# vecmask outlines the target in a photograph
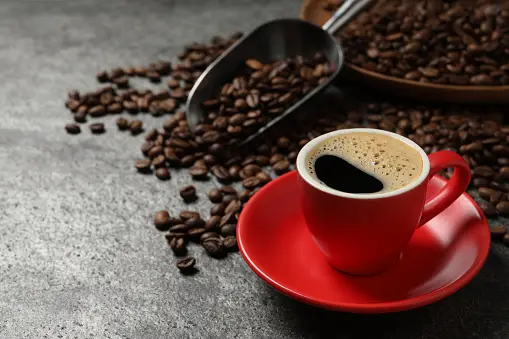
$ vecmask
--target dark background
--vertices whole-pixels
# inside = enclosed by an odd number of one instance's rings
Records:
[[[159,58],[176,55],[186,43],[208,40],[214,34],[229,34],[237,30],[246,31],[271,18],[298,16],[299,0],[259,1],[235,0],[131,1],[123,0],[27,1],[5,0],[0,2],[0,338],[331,338],[325,331],[331,331],[338,338],[507,338],[509,334],[509,250],[495,243],[481,273],[467,286],[449,298],[428,307],[398,314],[367,316],[330,312],[303,305],[281,295],[265,285],[236,254],[221,262],[207,258],[196,247],[190,250],[197,255],[201,272],[192,277],[182,277],[174,267],[174,259],[163,237],[151,224],[153,213],[160,209],[178,210],[184,207],[175,190],[189,182],[187,175],[174,173],[171,181],[163,183],[152,177],[136,174],[132,164],[138,156],[142,138],[114,132],[114,117],[106,119],[108,133],[94,138],[86,128],[80,136],[68,136],[62,127],[71,119],[63,104],[67,89],[92,90],[96,86],[94,76],[97,71],[113,67],[146,64]],[[210,206],[203,197],[194,207],[206,213]],[[160,126],[163,121],[144,116],[147,126]]]

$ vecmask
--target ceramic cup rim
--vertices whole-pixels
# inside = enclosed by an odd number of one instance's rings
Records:
[[[361,200],[368,200],[388,198],[400,195],[410,191],[422,184],[428,177],[430,169],[430,164],[428,156],[421,147],[411,140],[395,133],[382,130],[367,128],[352,128],[334,131],[324,134],[308,142],[299,152],[296,163],[298,172],[301,178],[305,180],[308,184],[325,193],[336,196],[345,198]],[[422,171],[418,178],[407,185],[395,190],[389,192],[362,194],[356,194],[339,191],[324,185],[309,174],[306,162],[307,156],[318,144],[341,135],[355,133],[360,133],[360,132],[376,134],[380,134],[392,137],[406,144],[416,150],[421,157],[423,165]]]

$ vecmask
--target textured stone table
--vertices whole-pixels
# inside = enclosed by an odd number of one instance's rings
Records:
[[[380,316],[362,316],[324,311],[300,304],[277,293],[257,278],[237,253],[218,263],[198,253],[200,273],[192,277],[182,277],[173,266],[174,260],[163,238],[150,223],[157,209],[179,209],[183,206],[174,191],[188,181],[186,176],[176,174],[170,182],[162,183],[151,176],[139,176],[133,169],[133,162],[138,155],[141,138],[113,132],[113,119],[107,120],[108,134],[93,138],[88,131],[74,137],[65,134],[63,127],[70,117],[62,105],[68,88],[91,89],[95,86],[94,74],[99,70],[119,65],[142,64],[152,61],[164,47],[167,55],[175,55],[185,43],[208,40],[213,34],[227,34],[237,30],[245,31],[270,18],[298,15],[299,0],[258,1],[236,0],[148,0],[74,0],[3,0],[0,6],[0,338],[326,338],[325,330],[331,330],[337,338],[355,338],[374,330],[374,338],[507,338],[509,334],[509,250],[494,244],[487,263],[477,278],[456,294],[434,305],[410,312]],[[162,120],[146,119],[147,124],[158,127]],[[201,202],[193,206],[206,212],[208,205]]]

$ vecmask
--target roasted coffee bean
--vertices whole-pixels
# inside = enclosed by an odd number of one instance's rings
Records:
[[[271,181],[272,180],[270,176],[267,172],[263,171],[256,174],[256,178],[258,178],[259,179],[261,184],[263,185]]]
[[[271,156],[269,162],[271,166],[272,166],[278,162],[281,161],[285,160],[285,157],[281,154],[278,153]]]
[[[223,193],[225,195],[232,195],[236,196],[237,195],[237,191],[234,187],[230,186],[222,186],[220,189],[221,193]]]
[[[223,216],[225,211],[226,207],[224,203],[218,203],[220,204],[216,204],[212,207],[210,212],[211,216]]]
[[[188,230],[188,234],[193,240],[197,241],[200,239],[201,235],[205,233],[207,230],[204,228],[194,228]]]
[[[211,237],[202,242],[202,246],[205,250],[209,256],[216,258],[220,258],[225,256],[226,254],[224,247],[221,240],[219,238]]]
[[[73,124],[67,124],[65,127],[66,130],[68,134],[77,134],[81,133],[81,129],[79,125]]]
[[[248,201],[250,199],[251,195],[251,191],[249,190],[244,190],[240,192],[238,196],[239,200],[244,203]]]
[[[175,233],[187,233],[187,232],[189,228],[184,224],[176,224],[178,225],[171,226],[169,230],[170,232]]]
[[[290,167],[290,164],[288,160],[282,160],[272,165],[273,170],[278,174],[283,174],[289,171]]]
[[[194,166],[189,169],[189,173],[195,181],[196,180],[206,180],[208,177],[208,170],[206,167],[200,166]]]
[[[166,240],[170,246],[171,247],[173,239],[183,238],[188,235],[186,234],[188,233],[178,232],[170,232],[165,235]]]
[[[225,237],[228,236],[234,236],[236,233],[236,229],[237,225],[235,224],[227,224],[220,227],[220,234]]]
[[[185,224],[188,228],[189,229],[196,228],[200,228],[205,226],[205,221],[202,219],[198,217],[199,218],[191,218],[187,220],[186,220]]]
[[[194,273],[196,271],[195,266],[196,262],[196,258],[190,257],[177,261],[176,265],[180,272],[185,275]]]
[[[130,130],[132,135],[137,135],[143,132],[143,122],[140,120],[134,120],[130,123],[129,128]]]
[[[211,190],[210,190],[208,194],[209,200],[213,203],[218,203],[222,201],[223,197],[223,196],[220,190],[216,188],[215,188]]]
[[[224,248],[228,251],[236,251],[238,248],[236,237],[232,235],[233,236],[226,236],[223,240],[223,244]]]
[[[181,211],[179,215],[179,216],[182,220],[186,221],[190,219],[199,219],[200,217],[200,216],[199,212],[191,211],[187,211],[187,210],[185,211]]]
[[[207,221],[204,227],[207,230],[211,230],[216,228],[219,227],[220,221],[221,221],[221,217],[218,215],[214,215]]]
[[[232,180],[236,181],[240,179],[240,172],[242,169],[241,167],[237,165],[232,165],[228,170],[229,175]]]
[[[490,197],[490,202],[494,204],[498,204],[503,199],[504,195],[503,193],[499,191],[495,191]]]
[[[503,226],[493,226],[495,227],[491,227],[490,230],[491,238],[495,240],[499,240],[503,239],[504,235],[506,235],[507,232],[505,227]]]
[[[204,232],[200,237],[200,243],[202,243],[206,240],[210,238],[218,238],[219,240],[219,234],[215,232]]]
[[[473,169],[473,175],[475,176],[487,178],[489,179],[490,178],[494,175],[494,170],[491,168],[487,166],[478,166]]]
[[[181,166],[185,167],[189,167],[194,163],[195,157],[192,155],[186,155],[188,156],[184,156],[180,161]]]
[[[489,185],[490,183],[491,182],[487,179],[483,178],[475,178],[472,180],[472,184],[476,187],[485,187]]]
[[[161,146],[153,146],[153,147],[149,149],[148,154],[147,152],[148,157],[152,158],[152,159],[163,154],[163,147]]]
[[[153,159],[151,163],[154,168],[156,169],[165,168],[166,166],[166,160],[164,156],[165,155],[159,155]]]
[[[180,238],[173,238],[170,242],[170,247],[175,255],[178,256],[182,256],[186,255],[188,251],[186,246],[185,241],[183,238],[179,237]]]
[[[509,166],[504,166],[506,167],[502,167],[499,171],[500,176],[504,179],[509,181]]]
[[[147,159],[141,159],[136,161],[135,166],[139,173],[147,173],[151,172],[151,161]]]
[[[161,180],[169,180],[171,177],[171,175],[168,169],[164,167],[160,167],[162,168],[157,168],[155,172],[156,177]]]
[[[223,198],[223,204],[224,202],[226,206],[232,201],[236,200],[237,199],[237,195],[224,195]]]
[[[109,81],[109,77],[107,72],[105,71],[103,71],[96,74],[96,78],[98,82],[103,83]]]
[[[228,213],[230,214],[226,214],[221,218],[220,225],[221,227],[225,225],[226,224],[236,224],[237,220],[235,216],[235,213]]]
[[[101,134],[105,132],[105,128],[103,123],[92,123],[94,124],[90,124],[89,127],[92,133],[95,134]]]
[[[167,231],[172,225],[172,220],[169,215],[168,211],[162,210],[164,211],[160,211],[156,212],[154,219],[154,224],[157,229],[161,231]]]
[[[211,170],[213,175],[216,177],[219,182],[223,183],[227,183],[231,181],[230,178],[230,176],[227,169],[224,167],[220,165],[214,165]]]
[[[486,217],[496,217],[497,215],[497,210],[493,204],[489,202],[483,201],[482,200],[479,204],[480,207]]]
[[[196,189],[194,186],[190,185],[184,187],[179,190],[180,195],[184,201],[185,202],[187,203],[192,202],[197,200],[198,198],[196,194]]]
[[[478,190],[479,196],[484,199],[486,200],[490,200],[491,196],[497,192],[496,190],[486,187],[479,187]]]
[[[227,206],[225,210],[226,215],[227,214],[232,213],[239,213],[242,208],[242,203],[238,200],[232,200]]]
[[[120,117],[122,118],[117,119],[116,123],[119,130],[123,131],[128,129],[129,127],[129,121],[127,119]]]
[[[503,216],[509,216],[509,201],[501,201],[503,202],[499,202],[496,206],[496,208],[499,214]]]
[[[242,183],[242,186],[247,189],[253,189],[260,185],[261,184],[261,180],[259,178],[255,177],[250,177],[245,179],[244,179]]]

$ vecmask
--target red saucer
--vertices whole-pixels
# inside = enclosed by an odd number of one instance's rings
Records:
[[[302,302],[329,309],[358,313],[382,313],[406,310],[423,306],[439,300],[453,293],[465,285],[479,272],[487,257],[490,245],[490,236],[488,224],[477,204],[465,193],[455,203],[416,232],[398,264],[380,275],[367,277],[351,276],[337,271],[328,264],[309,234],[300,211],[297,184],[297,172],[293,171],[271,182],[257,193],[246,206],[241,215],[237,230],[237,237],[240,250],[248,265],[267,283],[281,292]],[[435,176],[431,181],[428,194],[434,194],[446,183],[445,179]]]

